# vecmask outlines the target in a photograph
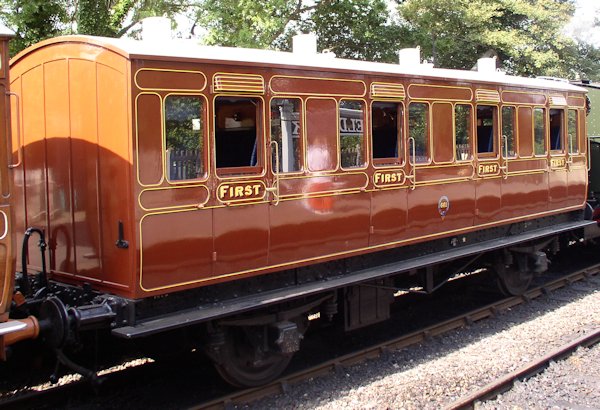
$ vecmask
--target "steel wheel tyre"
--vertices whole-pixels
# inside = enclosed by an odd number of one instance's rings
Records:
[[[283,354],[273,351],[264,351],[259,347],[257,347],[250,341],[247,333],[248,329],[240,328],[229,328],[226,333],[226,339],[225,344],[222,348],[222,358],[220,363],[215,363],[215,366],[220,375],[229,383],[238,387],[254,387],[266,384],[274,380],[285,370],[294,354]]]
[[[500,292],[507,296],[515,296],[520,295],[527,291],[533,278],[533,272],[523,272],[516,269],[511,266],[507,266],[503,264],[500,264],[493,267],[497,275],[497,281]]]

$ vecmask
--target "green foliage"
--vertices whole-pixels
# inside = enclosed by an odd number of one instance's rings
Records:
[[[322,47],[331,50],[339,57],[372,61],[397,62],[398,44],[405,30],[398,26],[396,22],[389,20],[389,14],[385,0],[344,0],[340,1],[323,2],[315,10],[310,19],[303,25],[317,34]]]
[[[134,6],[136,2],[133,0],[78,0],[77,9],[77,25],[78,33],[112,37],[116,36],[129,12]]]
[[[486,53],[498,56],[507,72],[524,76],[541,75],[564,77],[570,77],[587,72],[597,72],[599,68],[598,60],[587,58],[585,51],[592,55],[598,52],[592,47],[587,49],[579,47],[575,41],[563,34],[562,30],[573,14],[574,10],[573,0],[456,0],[449,2],[442,0],[406,0],[399,7],[399,12],[408,25],[415,43],[421,45],[425,57],[435,59],[436,65],[451,68],[468,69],[473,66],[478,57]]]
[[[304,9],[301,1],[289,0],[206,0],[197,15],[197,23],[208,31],[205,40],[205,44],[257,48],[269,48],[285,30],[288,23],[299,18]]]
[[[166,143],[167,149],[188,150],[195,150],[201,148],[203,131],[202,116],[202,102],[200,98],[195,96],[168,96],[165,101],[165,113]],[[196,121],[195,127],[193,122]]]
[[[11,54],[15,54],[19,51],[42,40],[61,34],[67,22],[66,1],[60,0],[0,0],[0,18],[16,31],[16,36],[11,43]]]
[[[470,69],[482,55],[496,55],[507,73],[527,76],[542,75],[600,80],[600,50],[590,44],[578,43],[564,34],[563,29],[574,13],[574,0],[396,0],[398,15],[389,10],[393,2],[385,0],[0,0],[0,18],[18,34],[10,49],[13,54],[32,44],[52,36],[75,33],[118,37],[127,32],[143,18],[153,16],[188,16],[194,23],[190,34],[202,33],[205,44],[287,50],[291,48],[291,37],[298,32],[315,32],[319,38],[319,50],[332,50],[338,57],[396,63],[398,49],[420,45],[425,59],[434,60],[437,67]]]
[[[195,9],[199,5],[190,5],[182,1],[164,0],[0,0],[0,19],[16,32],[16,38],[11,44],[11,54],[13,55],[25,48],[47,38],[65,34],[84,34],[101,36],[118,37],[122,35],[141,20],[146,17],[163,15],[172,17],[189,9]]]

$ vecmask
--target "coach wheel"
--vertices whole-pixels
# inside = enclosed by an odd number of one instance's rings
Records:
[[[216,363],[215,366],[220,375],[230,384],[240,387],[254,387],[266,384],[278,377],[285,369],[294,354],[284,354],[267,348],[262,338],[265,329],[261,327],[229,327],[226,332],[220,363]]]
[[[523,294],[529,287],[533,278],[533,273],[528,271],[524,272],[511,265],[507,266],[503,264],[499,264],[494,267],[498,278],[498,286],[501,292],[502,293],[507,296],[514,296]]]

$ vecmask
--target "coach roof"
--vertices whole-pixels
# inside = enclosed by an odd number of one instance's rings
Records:
[[[423,77],[434,79],[490,83],[566,91],[586,92],[586,89],[561,81],[513,76],[498,72],[483,72],[463,70],[432,68],[426,65],[410,66],[406,67],[396,64],[369,62],[337,58],[327,53],[319,54],[311,54],[255,49],[199,45],[192,40],[144,41],[130,39],[72,35],[74,36],[62,36],[43,41],[21,52],[11,60],[11,66],[28,54],[48,46],[65,43],[94,45],[108,49],[129,59],[173,59],[195,61],[204,60],[240,63],[262,64],[271,66],[300,67],[311,69],[329,69],[368,73],[396,74]]]

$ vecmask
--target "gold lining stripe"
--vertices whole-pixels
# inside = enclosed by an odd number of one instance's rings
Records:
[[[341,78],[317,77],[300,76],[278,75],[273,75],[269,81],[269,90],[275,95],[288,94],[292,94],[296,96],[306,96],[318,98],[321,97],[327,98],[340,97],[365,97],[367,92],[367,87],[365,82],[361,80],[357,80]],[[325,93],[303,92],[295,92],[287,90],[280,91],[273,89],[273,81],[280,78],[287,79],[313,80],[337,82],[342,83],[348,83],[362,85],[363,90],[360,94],[354,93]]]
[[[240,92],[263,93],[265,92],[265,83],[263,77],[259,75],[253,74],[223,73],[218,73],[213,76],[213,93],[222,92]]]
[[[433,103],[438,102],[469,102],[472,100],[473,94],[471,89],[467,87],[455,86],[442,85],[428,84],[421,84],[413,83],[408,86],[408,93],[409,97],[413,100],[419,101],[423,100],[430,101]],[[418,97],[411,94],[411,88],[438,89],[453,89],[457,90],[468,91],[470,95],[468,99],[458,98],[441,98],[437,96],[431,97]]]
[[[543,96],[544,100],[543,104],[545,105],[547,101],[547,97],[546,94],[540,92],[524,91],[505,89],[507,90],[503,90],[501,96],[503,104],[509,104],[516,107],[520,106],[539,105],[541,103],[533,102],[524,102],[507,99],[505,98],[505,94],[521,94],[530,95]]]
[[[251,273],[255,273],[273,269],[283,268],[300,263],[315,262],[320,260],[349,255],[358,254],[365,251],[380,250],[413,242],[436,238],[451,234],[464,233],[472,231],[476,231],[487,227],[496,226],[504,223],[515,222],[541,216],[556,214],[567,211],[580,209],[583,204],[523,216],[490,222],[474,226],[470,226],[454,230],[452,230],[396,241],[344,251],[332,253],[327,255],[271,265],[256,269],[252,269],[231,273],[212,276],[209,278],[203,278],[170,285],[151,288],[145,288],[143,285],[143,255],[140,251],[140,268],[139,285],[142,290],[146,292],[158,291],[168,289],[226,278],[235,277]],[[139,243],[140,249],[143,249],[142,234],[142,223],[145,217],[163,214],[159,212],[145,215],[139,220]],[[191,210],[182,210],[174,212],[188,212]]]
[[[170,69],[148,68],[141,68],[135,73],[134,80],[134,84],[141,90],[165,91],[184,92],[201,92],[206,88],[207,80],[206,76],[203,72],[191,70],[178,70]],[[144,71],[152,71],[170,73],[177,73],[198,74],[202,76],[204,80],[202,87],[196,88],[181,89],[163,88],[153,88],[145,87],[141,86],[138,82],[138,74]]]
[[[154,187],[148,188],[141,190],[138,196],[138,204],[141,209],[146,212],[151,211],[164,210],[195,207],[193,208],[204,208],[211,198],[211,194],[209,189],[206,185],[200,184],[198,185],[190,185],[168,186]],[[207,193],[207,199],[203,202],[197,202],[171,206],[151,208],[147,208],[142,205],[142,194],[155,191],[166,191],[176,189],[194,189],[196,188],[201,188],[205,189]]]

